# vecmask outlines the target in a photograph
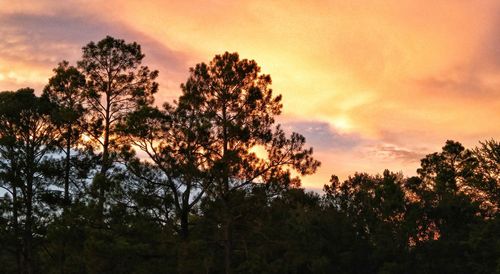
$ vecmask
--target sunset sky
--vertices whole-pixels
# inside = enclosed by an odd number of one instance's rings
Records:
[[[268,1],[66,1],[22,1],[0,0],[0,91],[30,86],[40,92],[58,62],[64,59],[74,63],[81,57],[81,47],[91,41],[98,41],[107,35],[140,43],[146,56],[144,64],[160,71],[158,102],[173,101],[180,93],[179,85],[186,80],[189,68],[197,63],[210,61],[214,55],[227,51],[239,53],[242,58],[253,59],[262,67],[262,72],[271,75],[275,92],[283,95],[284,109],[279,121],[286,130],[302,133],[315,151],[315,157],[323,163],[317,174],[303,178],[303,185],[310,189],[321,189],[333,173],[344,179],[357,170],[380,174],[385,168],[413,176],[420,160],[426,154],[439,151],[447,139],[459,141],[467,147],[475,147],[481,139],[500,139],[500,1],[435,0],[423,5],[421,1]]]

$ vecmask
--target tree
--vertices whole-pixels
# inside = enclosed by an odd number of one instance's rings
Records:
[[[132,159],[128,161],[128,169],[142,182],[150,185],[155,191],[151,194],[159,198],[163,204],[167,201],[172,201],[174,208],[174,220],[170,221],[169,209],[161,205],[156,207],[159,216],[168,223],[173,224],[183,240],[187,239],[189,232],[189,215],[205,193],[210,182],[207,176],[207,160],[204,156],[208,140],[208,124],[200,117],[196,116],[196,110],[187,108],[182,105],[172,106],[166,102],[163,110],[149,107],[144,107],[128,116],[121,131],[129,137],[129,142],[147,154],[154,165],[153,169],[158,170],[161,174],[155,177],[148,176],[149,172],[144,172],[148,162],[140,163],[138,159]],[[148,197],[152,200],[156,197]],[[178,227],[174,224],[180,223]]]
[[[27,88],[12,92],[0,92],[0,170],[2,186],[9,194],[12,211],[12,218],[11,222],[15,236],[22,239],[22,244],[16,243],[18,270],[24,273],[33,273],[35,264],[34,260],[33,243],[36,223],[41,214],[43,209],[40,202],[51,198],[51,193],[48,189],[47,182],[44,177],[45,165],[49,158],[49,154],[54,148],[54,127],[51,121],[50,111],[52,107],[49,102],[36,96],[33,89]]]
[[[448,140],[440,152],[430,154],[421,160],[421,168],[417,169],[418,177],[409,178],[406,185],[409,194],[414,198],[415,206],[412,214],[414,229],[411,239],[415,246],[412,255],[413,269],[417,272],[464,273],[472,272],[473,268],[468,257],[473,251],[472,247],[466,242],[471,236],[472,227],[480,227],[484,221],[483,216],[487,213],[480,205],[480,200],[476,199],[477,191],[473,184],[474,168],[477,163],[471,151],[463,147],[460,143]],[[435,255],[447,249],[446,255],[438,256]]]
[[[85,77],[74,67],[69,65],[68,61],[63,61],[53,70],[55,75],[49,79],[48,85],[44,88],[43,95],[48,101],[57,106],[53,114],[55,124],[56,124],[59,137],[59,143],[64,155],[64,175],[63,179],[65,208],[70,204],[70,196],[71,168],[72,151],[76,150],[82,134],[83,123],[83,119],[85,112],[82,93],[85,86]]]
[[[403,261],[408,242],[408,234],[405,223],[410,204],[404,190],[405,179],[402,175],[385,170],[382,175],[371,176],[365,173],[358,173],[341,183],[336,176],[332,176],[331,184],[324,186],[325,195],[324,200],[326,207],[332,208],[345,216],[351,224],[351,228],[356,234],[358,239],[362,239],[371,244],[370,260],[372,265],[366,265],[365,269],[371,268],[370,272],[375,272],[393,265],[397,265]]]
[[[500,142],[491,139],[480,143],[480,146],[472,150],[472,153],[475,161],[472,162],[473,174],[469,179],[470,183],[475,189],[474,198],[481,203],[481,207],[487,211],[488,218],[499,213],[500,203]]]
[[[312,149],[304,149],[305,138],[295,132],[289,139],[279,127],[273,128],[275,122],[274,117],[281,113],[281,96],[274,96],[270,88],[271,76],[260,74],[260,68],[254,60],[240,59],[238,53],[226,53],[217,56],[208,64],[202,63],[191,68],[188,80],[181,86],[183,93],[179,100],[179,105],[195,112],[195,116],[202,117],[209,122],[209,131],[207,132],[208,144],[204,149],[211,180],[210,188],[206,190],[210,197],[221,202],[222,227],[226,274],[231,272],[231,258],[233,246],[232,232],[234,220],[230,210],[232,206],[232,194],[239,189],[252,188],[258,183],[262,183],[269,189],[275,190],[298,185],[298,179],[291,176],[290,168],[304,175],[313,173],[320,164],[311,157]],[[257,147],[263,148],[267,157],[259,157],[251,150]]]
[[[116,126],[126,115],[139,107],[153,102],[153,94],[158,90],[158,85],[155,81],[159,71],[150,71],[147,66],[142,66],[141,63],[145,55],[141,51],[141,47],[136,43],[127,43],[123,40],[108,36],[97,43],[91,42],[84,47],[82,59],[78,63],[78,67],[86,78],[87,83],[83,94],[85,98],[85,106],[88,110],[88,121],[89,125],[86,132],[98,146],[102,153],[101,168],[94,180],[94,185],[98,202],[97,208],[98,212],[98,219],[102,221],[104,209],[106,191],[110,188],[109,176],[108,171],[112,168],[120,141]]]
[[[456,232],[458,227],[462,226],[473,220],[477,214],[481,213],[478,203],[474,201],[475,190],[471,184],[470,178],[473,174],[474,159],[470,150],[464,148],[460,143],[448,140],[440,153],[435,153],[427,155],[421,162],[421,167],[417,171],[420,180],[418,184],[412,183],[410,190],[414,191],[421,205],[426,207],[426,211],[432,215],[440,234],[445,236],[448,232]],[[451,210],[455,212],[446,212],[446,210]],[[462,218],[470,218],[466,221]]]

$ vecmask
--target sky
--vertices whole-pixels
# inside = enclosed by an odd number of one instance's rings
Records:
[[[103,1],[85,0],[49,1],[0,0],[0,90],[14,90],[29,86],[41,91],[59,61],[66,60],[74,64],[81,56],[81,48],[91,41],[99,41],[107,35],[139,43],[146,55],[143,64],[160,71],[157,102],[174,101],[180,94],[180,84],[187,79],[189,67],[201,62],[208,62],[216,55],[226,51],[239,53],[241,58],[254,59],[261,67],[263,73],[272,75],[274,92],[283,96],[283,113],[278,120],[284,129],[301,133],[306,137],[308,145],[313,147],[315,158],[323,162],[316,174],[303,178],[302,185],[311,190],[320,190],[333,173],[343,179],[356,172],[381,173],[386,169],[412,176],[424,155],[439,151],[447,139],[459,141],[467,147],[476,147],[481,140],[500,139],[500,1],[489,0],[381,1],[350,1],[338,0],[296,1],[286,0],[260,1],[222,1],[218,0],[192,1],[129,1],[111,0]]]

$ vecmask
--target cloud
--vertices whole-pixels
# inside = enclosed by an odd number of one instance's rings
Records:
[[[86,15],[58,14],[52,15],[36,14],[14,13],[12,14],[3,15],[0,19],[2,26],[0,29],[4,37],[1,41],[2,54],[9,55],[9,51],[14,53],[20,49],[37,57],[69,55],[70,52],[61,52],[61,48],[65,48],[73,52],[80,52],[81,47],[90,41],[95,41],[102,38],[107,35],[114,35],[118,38],[124,37],[133,40],[140,40],[139,43],[152,49],[148,54],[165,62],[168,67],[178,69],[182,66],[186,65],[183,61],[183,56],[182,52],[178,52],[170,49],[164,45],[145,34],[134,30],[125,25],[114,22],[108,22],[94,15],[84,14]],[[29,56],[18,54],[15,58],[28,58]]]
[[[352,150],[363,142],[360,136],[355,134],[343,133],[338,132],[327,123],[320,121],[289,121],[282,124],[283,128],[288,132],[296,132],[306,136],[306,142],[314,148],[321,151],[330,150]]]
[[[426,155],[423,149],[414,150],[407,148],[399,147],[395,145],[389,144],[380,144],[373,147],[369,148],[368,152],[368,156],[376,159],[380,161],[398,162],[407,163],[412,163],[417,162],[421,159]]]
[[[141,45],[146,56],[145,63],[152,69],[157,69],[161,71],[159,82],[162,88],[170,94],[177,92],[180,83],[186,77],[189,65],[187,53],[174,50],[144,33],[132,29],[126,25],[109,22],[99,18],[95,15],[87,14],[74,15],[60,10],[58,14],[39,14],[17,13],[3,14],[0,18],[0,59],[5,63],[13,63],[18,66],[23,65],[28,68],[22,74],[18,71],[14,72],[8,66],[0,67],[0,73],[11,76],[9,83],[0,81],[3,86],[11,86],[13,82],[22,85],[33,85],[39,88],[48,78],[51,72],[51,68],[55,67],[57,63],[64,59],[74,62],[81,57],[81,48],[90,41],[97,41],[108,35],[124,39],[128,42],[136,41]],[[38,77],[30,77],[26,74],[32,73],[37,70]],[[168,99],[170,95],[165,94],[162,99]]]
[[[441,95],[454,96],[459,96],[478,97],[492,95],[489,93],[498,92],[490,87],[486,86],[479,77],[481,75],[473,74],[467,74],[459,71],[451,74],[452,75],[437,76],[433,76],[420,80],[419,83],[424,90],[429,93],[441,93]]]
[[[500,47],[498,46],[500,43],[500,17],[497,15],[500,11],[500,7],[495,8],[496,15],[491,23],[491,26],[487,30],[481,43],[476,52],[474,66],[476,68],[481,68],[484,70],[488,70],[497,72],[500,71]]]
[[[75,55],[79,52],[82,45],[82,41],[88,41],[103,36],[103,30],[107,27],[91,17],[88,18],[69,16],[63,14],[51,15],[44,15],[16,13],[13,14],[3,15],[0,19],[1,26],[0,31],[3,38],[0,42],[0,53],[3,58],[42,66],[52,65],[61,58],[75,59]]]
[[[467,103],[469,107],[473,105],[480,107],[481,111],[491,109],[497,107],[500,102],[500,50],[498,46],[500,42],[500,19],[497,15],[490,23],[484,26],[485,31],[479,39],[473,53],[468,56],[464,56],[463,60],[441,71],[438,71],[417,81],[417,85],[421,88],[424,94],[447,100],[461,101]],[[500,7],[494,10],[500,11]]]

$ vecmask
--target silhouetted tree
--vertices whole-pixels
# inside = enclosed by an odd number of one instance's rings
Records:
[[[471,168],[473,173],[468,176],[469,183],[474,189],[473,196],[475,200],[480,202],[481,208],[486,211],[487,216],[490,217],[499,213],[500,205],[500,142],[493,140],[488,140],[484,142],[480,142],[480,146],[472,150],[472,153],[475,161],[471,161],[469,164],[469,168]]]
[[[179,227],[174,226],[178,231],[181,238],[187,239],[189,231],[189,215],[194,207],[199,201],[208,187],[210,180],[205,172],[210,165],[205,156],[208,138],[208,123],[204,122],[203,118],[192,114],[197,111],[190,109],[186,109],[181,105],[175,107],[165,103],[163,111],[154,108],[146,107],[129,115],[122,131],[129,136],[129,142],[146,153],[156,169],[160,171],[161,175],[154,177],[148,176],[143,168],[147,163],[139,163],[137,159],[129,162],[128,167],[142,183],[150,184],[152,188],[156,189],[153,195],[159,195],[163,201],[172,201],[174,208],[174,221],[167,221],[171,218],[168,207],[161,206],[155,207],[162,210],[158,211],[157,217],[161,216],[167,223],[174,224],[179,223]]]
[[[312,174],[320,164],[311,157],[312,149],[304,149],[305,138],[295,133],[288,139],[278,125],[273,131],[275,116],[281,113],[281,96],[274,96],[270,88],[271,80],[269,75],[260,74],[260,68],[255,61],[244,59],[240,60],[238,53],[226,53],[217,56],[208,64],[202,63],[192,68],[188,80],[181,86],[183,93],[179,99],[179,105],[191,111],[195,111],[194,115],[209,121],[208,144],[204,149],[212,180],[211,186],[206,192],[213,198],[223,203],[221,208],[223,241],[225,252],[225,273],[231,272],[231,258],[233,247],[232,229],[235,221],[229,209],[233,206],[232,194],[239,189],[250,188],[257,183],[264,183],[270,188],[285,188],[298,182],[292,179],[289,168],[296,169],[301,175]],[[268,157],[259,157],[250,149],[262,146]]]
[[[331,184],[324,187],[325,194],[324,201],[328,207],[331,207],[347,217],[358,238],[364,239],[372,245],[370,266],[366,266],[367,272],[377,272],[381,269],[393,268],[394,265],[401,265],[408,243],[408,234],[405,223],[409,203],[405,194],[404,183],[404,176],[384,170],[383,175],[372,176],[364,173],[357,173],[341,184],[336,176],[332,176]],[[402,272],[400,268],[391,272]]]
[[[48,85],[44,88],[43,95],[46,98],[57,107],[53,112],[53,119],[56,125],[60,140],[60,146],[64,156],[64,175],[63,180],[65,207],[70,203],[71,164],[72,152],[78,149],[77,145],[82,142],[80,140],[82,133],[83,123],[83,119],[85,112],[82,93],[85,86],[85,77],[74,67],[69,65],[68,61],[63,61],[53,70],[55,75],[49,79]]]
[[[102,219],[104,208],[106,190],[110,188],[108,171],[112,168],[120,137],[116,131],[115,127],[126,115],[140,106],[153,103],[153,94],[157,92],[158,84],[154,81],[158,75],[158,71],[152,71],[146,66],[140,66],[144,56],[138,43],[127,43],[123,40],[108,36],[97,43],[91,42],[84,47],[82,59],[78,63],[78,67],[86,78],[87,83],[83,94],[85,98],[85,106],[89,112],[89,127],[86,132],[97,143],[102,154],[101,168],[94,180],[95,189],[98,202],[97,208],[98,214],[98,219]]]
[[[26,273],[36,273],[35,265],[34,242],[37,223],[40,219],[44,209],[41,202],[46,201],[50,202],[53,198],[46,181],[44,177],[45,165],[55,144],[54,139],[54,128],[50,116],[52,106],[45,100],[36,96],[33,89],[27,88],[12,92],[0,92],[0,170],[2,187],[8,192],[10,205],[12,209],[12,217],[10,221],[16,239],[22,239],[21,243],[16,242],[16,257],[19,272]]]
[[[473,251],[466,241],[470,236],[471,228],[480,225],[484,212],[480,207],[480,202],[474,199],[475,191],[470,179],[474,174],[473,169],[475,160],[470,150],[464,148],[460,143],[453,141],[447,141],[441,152],[427,155],[421,162],[421,167],[416,171],[420,176],[408,179],[407,188],[415,200],[416,206],[413,215],[413,219],[415,230],[411,240],[416,244],[413,255],[416,259],[413,266],[414,272],[467,273],[474,272],[466,255]],[[445,250],[448,254],[442,254]],[[435,255],[441,253],[440,257]]]

